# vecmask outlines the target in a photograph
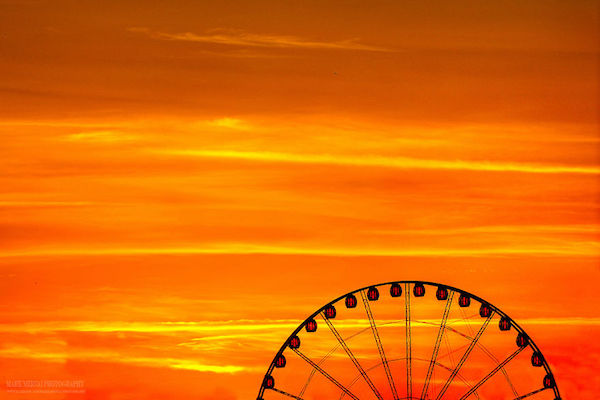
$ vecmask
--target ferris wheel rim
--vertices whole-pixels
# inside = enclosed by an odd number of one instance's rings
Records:
[[[319,308],[298,325],[290,335],[285,340],[270,363],[264,376],[270,376],[275,367],[275,361],[284,351],[289,345],[291,339],[299,333],[306,325],[309,321],[313,320],[329,306],[336,303],[350,295],[374,288],[396,284],[405,285],[413,285],[418,284],[436,287],[436,288],[443,287],[456,293],[468,295],[472,299],[482,304],[488,305],[492,311],[491,317],[495,312],[501,317],[507,318],[510,322],[510,326],[515,328],[516,331],[527,336],[528,342],[523,348],[530,347],[536,352],[542,355],[542,366],[547,375],[553,376],[552,370],[542,352],[535,342],[518,323],[506,313],[492,303],[477,295],[451,285],[437,282],[417,280],[397,280],[377,283],[358,288],[343,294],[329,301]],[[561,400],[557,382],[554,379],[552,388],[555,396],[555,400]],[[261,400],[266,388],[263,382],[261,383],[257,399]]]

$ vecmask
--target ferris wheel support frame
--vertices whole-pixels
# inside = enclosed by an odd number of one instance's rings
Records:
[[[275,367],[275,361],[285,350],[290,344],[290,340],[298,334],[306,324],[320,314],[329,306],[349,296],[374,288],[396,284],[403,285],[405,289],[405,307],[409,310],[405,312],[407,336],[407,350],[410,344],[410,315],[409,304],[411,295],[409,289],[410,285],[425,285],[438,288],[443,287],[455,293],[459,293],[490,307],[492,311],[462,357],[457,369],[455,368],[436,400],[441,400],[444,393],[452,380],[458,373],[472,349],[495,314],[509,321],[511,326],[520,334],[526,335],[528,339],[527,345],[520,348],[512,354],[487,375],[462,397],[461,400],[469,396],[488,379],[525,348],[530,346],[535,353],[542,354],[541,350],[518,323],[497,307],[480,297],[464,290],[448,285],[429,281],[411,280],[403,280],[401,281],[391,281],[369,285],[346,293],[330,301],[308,316],[288,337],[277,352],[266,372],[265,377],[270,376]],[[342,385],[296,348],[291,348],[294,352],[311,364],[316,370],[323,374],[350,397],[356,399],[355,395]],[[544,387],[513,399],[518,400],[526,398],[549,388]],[[542,355],[542,366],[548,376],[553,374],[546,359]],[[410,378],[411,363],[410,350],[407,351],[407,377]],[[561,399],[557,383],[553,382],[552,388],[556,400]],[[367,384],[370,379],[360,364],[355,364],[361,375],[366,376]],[[266,388],[264,382],[260,387],[257,399],[261,400]],[[412,394],[412,388],[409,378],[407,384],[408,399],[414,398]],[[300,398],[277,389],[276,391],[294,398]],[[351,353],[350,349],[343,345],[343,339],[340,335],[340,344]],[[380,400],[381,396],[375,388],[375,393]],[[329,327],[335,329],[332,324],[328,324]],[[324,316],[326,323],[329,319]],[[349,357],[355,361],[356,357]]]

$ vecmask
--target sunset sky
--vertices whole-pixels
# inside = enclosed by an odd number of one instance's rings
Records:
[[[270,361],[290,332],[318,307],[348,291],[379,282],[414,278],[457,286],[489,300],[517,320],[543,350],[565,399],[595,399],[599,391],[600,333],[600,170],[599,99],[600,11],[597,1],[197,1],[90,1],[0,0],[0,380],[0,399],[171,399],[234,400],[254,399]],[[6,380],[83,380],[85,393],[29,394],[9,392]]]

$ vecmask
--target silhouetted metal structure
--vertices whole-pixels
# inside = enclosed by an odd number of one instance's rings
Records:
[[[352,385],[361,378],[371,390],[370,396],[382,400],[389,398],[394,400],[409,399],[454,399],[481,398],[478,392],[482,386],[501,371],[513,391],[510,399],[517,400],[538,396],[548,398],[548,392],[553,392],[554,399],[560,400],[560,394],[550,367],[539,348],[518,324],[498,308],[477,296],[457,288],[432,282],[418,281],[396,281],[367,286],[342,295],[317,310],[295,329],[277,352],[264,377],[257,398],[263,400],[267,393],[302,400],[308,383],[314,374],[319,374],[339,390],[339,398],[348,397],[355,400],[360,398],[353,390]],[[413,324],[425,322],[413,320],[412,314],[411,297],[426,297],[426,286],[434,288],[435,298],[444,306],[439,319],[436,339],[433,344],[429,360],[418,359],[428,365],[420,390],[415,390],[413,379]],[[380,361],[376,366],[384,369],[386,382],[385,395],[380,382],[374,382],[370,375],[371,369],[363,366],[348,344],[348,337],[344,338],[332,320],[338,315],[335,305],[340,301],[348,310],[357,308],[359,297],[362,301],[364,312],[363,319],[368,320],[367,330],[371,330]],[[328,371],[321,364],[321,360],[314,361],[303,351],[299,335],[303,329],[311,336],[317,331],[317,317],[321,317],[337,341],[336,348],[341,348],[359,374],[351,381],[343,380],[336,376],[336,371]],[[380,299],[380,288],[388,285],[390,298],[404,298],[404,357],[392,360],[388,358],[379,332],[380,328],[372,312],[370,303]],[[504,368],[527,348],[532,349],[531,367],[542,367],[546,373],[539,382],[539,387],[519,395]],[[294,353],[312,369],[308,381],[298,393],[292,393],[277,385],[275,369],[282,369],[289,365],[285,356],[286,351]],[[497,329],[502,332],[514,330],[517,334],[512,352],[502,360],[497,359],[479,343],[494,315],[499,317]],[[448,319],[455,296],[460,309],[469,308],[474,301],[479,303],[478,315],[482,322],[478,331],[471,336],[463,334],[449,326]],[[481,346],[496,365],[478,380],[468,381],[459,374],[476,346]],[[453,332],[469,340],[458,361],[450,368],[439,362],[438,355],[445,332]],[[400,389],[396,383],[397,378],[390,367],[391,361],[404,361],[406,386]],[[449,373],[443,384],[432,393],[431,383],[436,367]],[[458,397],[444,397],[459,377],[460,386],[467,389]]]

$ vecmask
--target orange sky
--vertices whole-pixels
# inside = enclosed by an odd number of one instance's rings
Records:
[[[53,395],[0,392],[0,399],[254,399],[265,370],[282,342],[302,319],[327,301],[355,288],[382,281],[416,279],[445,282],[487,298],[521,323],[541,347],[555,373],[564,398],[593,399],[600,388],[597,370],[600,346],[588,340],[600,333],[600,238],[599,197],[600,153],[598,129],[599,8],[595,1],[326,2],[38,1],[0,0],[0,185],[0,308],[0,379],[83,379],[86,394]]]

